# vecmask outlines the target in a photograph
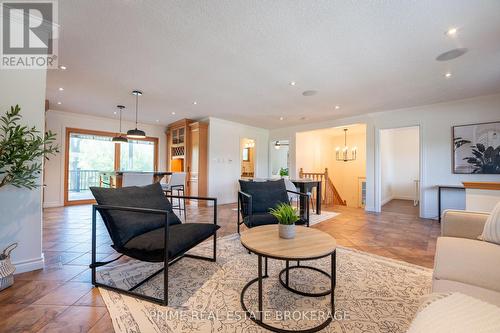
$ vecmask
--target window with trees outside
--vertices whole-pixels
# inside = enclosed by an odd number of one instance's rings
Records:
[[[93,197],[90,191],[89,187],[96,186],[100,186],[100,176],[102,172],[124,171],[151,172],[157,170],[157,154],[158,138],[137,139],[131,140],[127,143],[118,143],[112,142],[112,137],[117,134],[111,133],[68,128],[66,135],[67,140],[66,145],[66,171],[65,194],[65,204],[74,204],[85,203],[93,201]]]

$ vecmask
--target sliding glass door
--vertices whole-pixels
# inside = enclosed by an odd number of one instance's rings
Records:
[[[69,140],[68,182],[67,195],[68,201],[74,201],[89,200],[94,199],[88,187],[99,186],[100,172],[113,171],[115,168],[115,144],[111,141],[112,137],[75,133],[70,133]]]
[[[68,128],[66,133],[65,180],[65,205],[92,203],[94,199],[88,187],[100,186],[100,177],[103,172],[123,171],[150,172],[157,170],[157,154],[158,138],[148,138],[141,140],[131,140],[127,143],[116,143],[112,142],[113,133]]]
[[[137,140],[129,140],[128,144],[127,142],[120,145],[120,170],[125,171],[154,171],[156,163],[155,160],[155,153],[156,149],[155,142],[151,141]]]

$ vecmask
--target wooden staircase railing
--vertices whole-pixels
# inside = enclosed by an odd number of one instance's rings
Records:
[[[299,178],[309,178],[318,181],[322,181],[322,202],[325,204],[342,205],[346,206],[346,202],[347,201],[343,200],[328,174],[328,168],[325,168],[324,173],[318,172],[304,172],[302,167],[299,171]]]

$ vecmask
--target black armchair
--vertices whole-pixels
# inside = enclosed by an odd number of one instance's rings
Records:
[[[295,191],[287,190],[283,179],[273,181],[257,182],[240,180],[240,186],[241,190],[238,193],[238,214],[237,229],[240,234],[240,225],[244,224],[249,228],[258,226],[278,223],[277,219],[269,213],[269,209],[275,207],[280,203],[286,203],[290,204],[289,193],[297,196],[306,198],[305,216],[301,217],[297,224],[303,224],[309,227],[309,194],[301,193]]]
[[[92,261],[90,266],[92,275],[92,285],[98,286],[163,305],[168,305],[168,267],[182,258],[187,257],[211,261],[216,261],[216,234],[219,227],[217,223],[217,199],[213,198],[178,196],[165,196],[159,183],[143,187],[129,187],[117,189],[101,188],[91,188],[98,205],[93,205],[92,220]],[[137,260],[149,262],[163,262],[162,268],[127,290],[105,284],[96,280],[96,268],[104,266],[121,258],[124,255]],[[213,201],[213,223],[182,223],[173,212],[171,204],[168,198]],[[113,242],[112,246],[120,255],[117,259],[105,262],[96,262],[96,217],[98,211]],[[135,291],[139,287],[162,272],[164,276],[164,290],[163,299],[153,297],[141,294]],[[187,251],[213,236],[213,257],[204,257],[186,253]]]

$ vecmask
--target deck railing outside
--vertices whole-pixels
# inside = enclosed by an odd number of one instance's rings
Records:
[[[72,192],[76,192],[87,191],[89,187],[94,186],[99,186],[99,180],[100,170],[89,170],[77,169],[75,170],[69,170],[69,178],[68,191]]]

